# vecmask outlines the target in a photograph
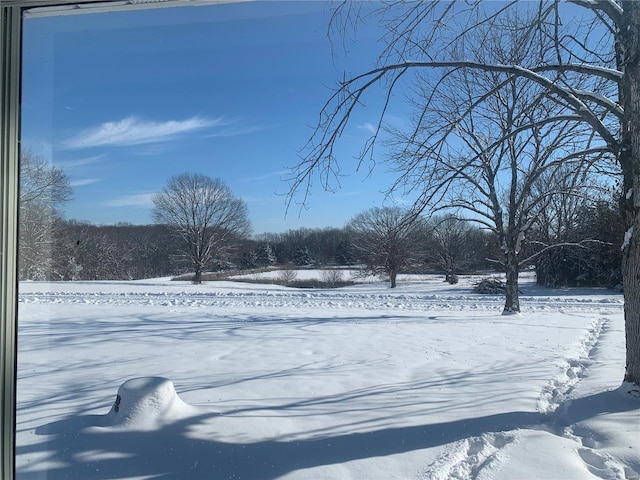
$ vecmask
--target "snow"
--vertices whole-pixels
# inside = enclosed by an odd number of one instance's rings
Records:
[[[363,272],[363,270],[355,268],[340,268],[339,271],[345,281],[353,280],[363,284],[365,282],[370,283],[378,280],[377,279]],[[231,279],[244,279],[255,280],[259,279],[264,280],[278,280],[282,275],[282,271],[275,268],[274,269],[257,273],[247,274],[240,274],[231,276]],[[322,279],[322,270],[308,269],[301,269],[299,270],[295,270],[295,278],[298,280],[303,280]]]
[[[584,98],[591,98],[593,101],[598,103],[609,108],[611,112],[622,118],[624,114],[624,110],[618,103],[611,99],[606,96],[596,92],[585,90],[573,90],[574,93]]]
[[[203,479],[234,478],[257,479],[511,479],[516,478],[611,479],[640,478],[640,401],[620,387],[624,372],[623,296],[603,289],[546,290],[524,279],[520,316],[502,316],[503,298],[472,294],[473,277],[461,276],[459,285],[448,285],[441,276],[400,276],[395,290],[385,282],[372,282],[334,290],[299,290],[270,284],[211,282],[200,286],[162,279],[127,282],[27,282],[20,284],[17,429],[17,479]]]
[[[143,430],[154,430],[161,426],[173,423],[177,420],[190,417],[196,413],[196,409],[184,403],[179,397],[172,382],[166,378],[158,377],[132,378],[121,385],[112,408],[100,426],[108,426],[136,431]]]
[[[633,226],[631,226],[625,233],[623,243],[620,250],[624,251],[629,245],[631,241],[633,234]]]

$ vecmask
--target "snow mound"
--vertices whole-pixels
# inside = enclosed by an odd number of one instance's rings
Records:
[[[141,377],[128,380],[119,387],[116,399],[106,419],[105,426],[129,429],[153,429],[182,418],[188,417],[195,413],[196,408],[189,405],[181,400],[176,391],[173,383],[168,379],[161,377]]]

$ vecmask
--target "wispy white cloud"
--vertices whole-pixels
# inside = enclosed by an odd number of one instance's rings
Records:
[[[60,145],[62,149],[80,149],[101,146],[124,146],[139,145],[170,141],[182,135],[207,128],[223,125],[223,118],[209,119],[195,116],[184,120],[172,120],[161,122],[146,120],[134,116],[130,116],[121,120],[104,123],[96,127],[89,128],[74,136],[63,141]]]
[[[93,164],[98,162],[107,155],[100,155],[84,158],[74,160],[70,160],[60,161],[55,162],[56,166],[60,167],[66,170]]]
[[[145,194],[124,195],[105,202],[104,203],[105,206],[116,207],[149,207],[153,206],[153,200],[154,193],[143,193]]]
[[[166,142],[161,143],[149,144],[139,145],[132,147],[132,153],[139,156],[152,156],[160,154],[168,150],[170,145]]]
[[[206,135],[206,137],[228,137],[251,134],[252,133],[269,129],[275,126],[241,125],[237,124],[238,121],[234,121],[222,128],[211,133]]]
[[[101,181],[101,179],[97,178],[86,178],[82,179],[79,179],[71,181],[70,184],[71,187],[75,187],[89,185]]]
[[[365,122],[365,123],[358,125],[357,128],[364,130],[365,130],[370,133],[373,134],[376,132],[376,127],[372,124],[368,122]]]

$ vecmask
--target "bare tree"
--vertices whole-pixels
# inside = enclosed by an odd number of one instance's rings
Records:
[[[61,232],[61,215],[59,209],[61,205],[71,199],[72,192],[68,178],[63,170],[52,165],[29,150],[22,150],[20,161],[20,189],[19,202],[20,208],[19,241],[19,266],[20,278],[39,280],[58,279],[55,273],[52,250],[57,238]]]
[[[446,216],[442,218],[435,218],[431,219],[432,228],[430,238],[429,246],[427,250],[427,259],[434,263],[445,272],[445,281],[453,284],[457,283],[457,274],[472,262],[472,252],[469,247],[472,242],[473,229],[469,222],[457,218],[453,216]]]
[[[278,279],[286,285],[288,286],[292,284],[296,280],[298,272],[291,264],[287,264],[280,269],[278,273]]]
[[[331,288],[335,288],[340,285],[340,283],[344,281],[344,273],[342,270],[335,268],[325,268],[321,270],[321,279],[324,284],[325,285]]]
[[[454,209],[462,219],[477,222],[495,233],[502,251],[502,258],[496,259],[506,273],[505,314],[520,312],[518,280],[520,268],[534,259],[525,254],[526,239],[534,221],[546,207],[554,194],[577,195],[586,188],[590,169],[602,155],[576,155],[589,140],[589,129],[562,114],[562,107],[548,97],[544,88],[520,78],[512,78],[500,72],[472,71],[463,69],[451,72],[435,86],[429,77],[419,76],[412,101],[417,111],[409,132],[397,132],[393,159],[399,177],[392,189],[416,190],[419,198],[413,206],[416,213]],[[522,28],[530,22],[513,17],[496,32],[477,27],[476,41],[468,51],[478,63],[505,64],[523,63],[532,54],[535,38],[522,35]],[[559,182],[557,177],[570,176],[570,181]]]
[[[383,86],[386,95],[376,131],[365,145],[360,159],[372,156],[391,101],[404,80],[418,71],[428,71],[437,78],[444,78],[453,71],[461,70],[504,74],[510,80],[519,79],[543,88],[547,98],[553,99],[562,110],[561,120],[574,122],[590,129],[591,137],[574,155],[613,155],[622,171],[621,203],[627,235],[624,245],[623,278],[625,300],[626,366],[625,380],[640,386],[640,281],[640,237],[633,232],[640,230],[640,60],[640,2],[632,0],[572,0],[570,6],[560,0],[533,2],[511,1],[499,4],[492,2],[392,2],[379,9],[380,20],[387,32],[377,67],[361,74],[345,78],[324,106],[309,151],[292,176],[291,192],[310,188],[310,177],[319,172],[326,187],[337,174],[334,147],[364,95],[374,86]],[[500,64],[477,62],[466,56],[473,32],[488,25],[494,32],[504,27],[503,19],[525,8],[534,11],[528,24],[520,26],[520,34],[537,40],[532,46],[535,56],[522,63]],[[344,1],[335,12],[333,26],[358,24],[361,5]],[[556,115],[546,118],[532,117],[530,127],[557,121]],[[509,141],[507,137],[495,141]]]
[[[391,288],[395,288],[397,276],[401,271],[417,263],[422,230],[422,222],[418,219],[409,217],[408,212],[397,207],[387,207],[383,208],[373,208],[357,215],[350,221],[347,227],[351,234],[354,248],[358,251],[366,263],[367,270],[376,275],[389,276]]]
[[[606,190],[606,185],[593,185],[595,188],[584,195],[575,195],[571,193],[573,177],[570,175],[569,168],[562,166],[567,171],[567,175],[558,175],[555,181],[561,183],[553,189],[557,191],[566,193],[560,193],[550,196],[545,209],[538,215],[535,221],[536,241],[544,247],[551,245],[555,242],[568,242],[569,233],[578,213],[585,202],[597,201],[602,199],[602,195]],[[534,188],[540,195],[549,188],[550,180],[544,177],[540,183],[534,184]]]
[[[524,255],[527,235],[536,217],[546,206],[554,192],[549,188],[536,190],[532,187],[547,179],[547,187],[559,185],[554,179],[561,174],[570,174],[574,180],[570,184],[575,188],[582,187],[590,166],[600,155],[576,155],[589,140],[590,129],[564,113],[563,106],[548,96],[544,87],[504,72],[462,69],[453,69],[441,77],[419,73],[412,78],[409,102],[414,110],[411,127],[405,130],[395,129],[391,132],[391,161],[399,177],[389,190],[393,193],[414,192],[417,196],[413,209],[415,215],[453,209],[464,220],[475,221],[495,233],[502,251],[502,258],[496,259],[507,275],[504,314],[520,312],[518,280],[520,267],[533,259]],[[531,19],[523,14],[506,16],[504,22],[478,26],[470,37],[472,41],[464,50],[465,56],[478,64],[514,65],[534,62],[537,54],[535,31],[525,34]],[[459,55],[460,46],[450,47],[450,57]]]
[[[229,253],[235,247],[239,240],[249,235],[250,227],[246,205],[242,199],[234,197],[229,187],[220,179],[215,179],[199,174],[184,173],[170,178],[163,190],[155,195],[153,199],[154,206],[153,217],[156,222],[170,227],[183,241],[182,255],[191,265],[195,272],[194,283],[201,283],[203,270],[212,259],[220,259]]]

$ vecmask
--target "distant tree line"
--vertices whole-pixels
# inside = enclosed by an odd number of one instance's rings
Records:
[[[104,280],[109,279],[126,280],[158,277],[178,273],[188,268],[178,256],[179,246],[177,240],[166,225],[137,225],[121,224],[110,226],[99,226],[71,221],[64,224],[64,246],[56,253],[60,254],[59,263],[66,266],[63,279],[86,280]]]
[[[395,287],[397,275],[404,272],[440,272],[446,281],[455,284],[460,274],[492,269],[503,254],[499,235],[475,222],[448,215],[423,218],[397,207],[374,208],[357,214],[342,228],[301,228],[281,233],[265,233],[251,237],[246,207],[222,181],[197,174],[183,174],[172,178],[154,200],[154,225],[99,225],[63,219],[59,207],[71,198],[69,182],[64,172],[27,151],[22,154],[20,209],[19,273],[22,280],[127,280],[182,275],[194,271],[194,281],[200,282],[202,273],[276,266],[298,267],[358,265],[368,273],[385,278]],[[539,283],[550,286],[618,286],[621,281],[621,261],[624,232],[617,202],[602,195],[590,199],[570,193],[554,195],[532,222],[527,237],[518,239],[531,263],[520,265],[535,267]]]
[[[22,279],[39,280],[128,280],[180,275],[191,271],[191,265],[181,252],[181,241],[167,225],[135,225],[124,223],[113,225],[97,225],[58,218],[47,242],[47,251],[35,254],[28,242],[20,242],[20,275]],[[233,269],[249,269],[286,265],[299,267],[326,266],[362,266],[370,272],[390,279],[393,269],[385,272],[385,232],[368,229],[357,231],[350,223],[342,228],[302,228],[280,233],[266,233],[242,240],[230,254],[214,258],[203,267],[207,271],[221,271]],[[539,283],[550,286],[596,286],[613,287],[620,283],[621,246],[624,234],[615,203],[600,202],[592,206],[580,208],[561,238],[567,245],[550,249],[538,256],[534,265]],[[455,284],[458,275],[492,269],[496,266],[491,260],[501,255],[495,235],[472,224],[448,216],[423,222],[408,234],[404,259],[395,272],[431,272],[443,274],[443,279]],[[537,228],[534,238],[544,238],[550,232]],[[543,240],[535,240],[528,247],[534,250]],[[364,217],[370,217],[374,212],[363,212]],[[585,237],[594,241],[580,243]],[[355,220],[362,221],[361,214]]]

